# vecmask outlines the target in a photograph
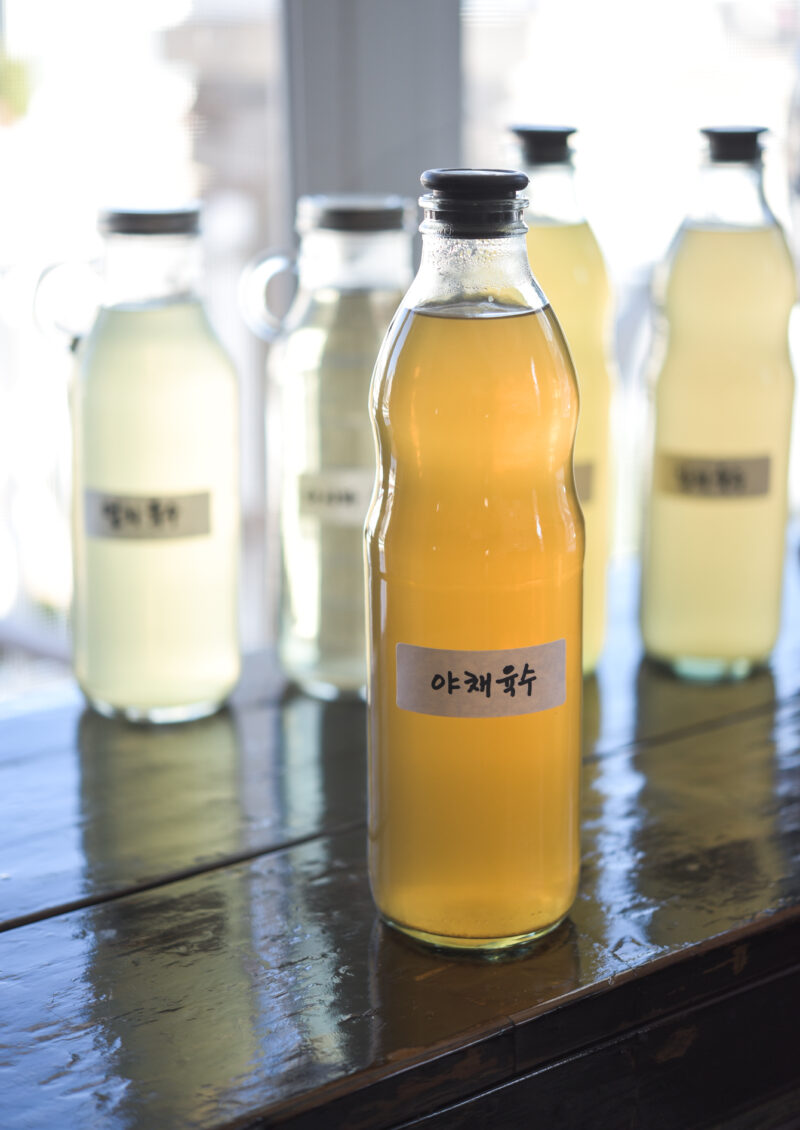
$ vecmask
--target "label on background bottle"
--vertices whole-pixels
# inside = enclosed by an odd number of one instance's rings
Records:
[[[133,539],[162,539],[204,536],[210,533],[211,492],[168,495],[121,495],[86,489],[84,493],[85,519],[85,533],[91,537]]]
[[[402,709],[418,713],[449,717],[505,717],[533,713],[561,706],[566,700],[566,640],[560,640],[529,647],[483,651],[438,649],[398,643],[396,647],[396,705]]]
[[[592,501],[594,480],[594,464],[590,462],[580,463],[574,465],[574,476],[579,502],[586,505]]]
[[[706,498],[740,498],[762,496],[769,493],[770,479],[770,456],[755,457],[697,458],[661,453],[658,460],[656,486],[663,493],[685,495]]]
[[[352,469],[332,468],[317,472],[301,474],[298,480],[298,496],[299,511],[302,516],[312,516],[324,523],[346,526],[360,527],[364,523],[372,493],[375,479],[374,469]]]

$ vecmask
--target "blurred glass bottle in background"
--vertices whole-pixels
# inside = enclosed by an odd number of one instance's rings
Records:
[[[365,608],[362,531],[375,477],[375,450],[367,407],[370,378],[380,344],[412,275],[412,202],[396,196],[323,195],[300,198],[297,208],[297,230],[301,238],[297,263],[298,291],[283,323],[266,306],[266,288],[272,276],[293,266],[285,256],[271,256],[252,267],[243,280],[242,305],[248,324],[266,340],[274,340],[269,362],[270,378],[279,386],[281,461],[280,516],[283,570],[279,646],[281,662],[288,675],[307,691],[325,697],[361,691],[365,684]]]
[[[663,325],[653,389],[654,438],[652,476],[644,523],[641,623],[646,651],[688,678],[742,677],[768,656],[778,632],[787,502],[787,475],[794,380],[788,346],[788,320],[796,295],[793,264],[784,234],[764,198],[759,128],[711,128],[703,130],[709,145],[709,158],[701,170],[694,203],[669,252],[656,293]]]
[[[236,373],[214,334],[196,290],[199,272],[198,207],[164,211],[104,211],[99,220],[105,236],[105,297],[90,333],[78,344],[76,373],[72,389],[74,594],[72,622],[75,673],[91,704],[102,713],[120,713],[131,719],[164,722],[196,718],[215,711],[236,683],[240,667],[238,635],[239,505],[238,404]]]
[[[584,568],[583,664],[585,673],[595,669],[603,645],[606,620],[606,574],[609,552],[612,497],[609,448],[610,410],[614,378],[610,359],[612,323],[611,290],[602,252],[578,202],[569,140],[574,128],[553,126],[516,126],[512,131],[520,141],[524,170],[528,176],[527,245],[531,268],[549,301],[564,332],[577,373],[580,395],[580,411],[575,448],[575,478],[586,527],[586,552]]]
[[[789,217],[787,234],[794,261],[796,277],[800,280],[800,45],[795,50],[794,60],[795,78],[790,100],[787,124],[785,152],[786,156]],[[796,398],[794,405],[790,459],[788,498],[789,513],[795,515],[800,514],[800,398]],[[800,321],[796,313],[790,326],[790,347],[793,359],[800,349]]]

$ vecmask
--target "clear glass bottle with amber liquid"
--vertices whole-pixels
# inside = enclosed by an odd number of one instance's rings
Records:
[[[576,370],[580,394],[580,412],[575,447],[575,478],[586,527],[586,551],[584,569],[583,662],[586,673],[595,669],[604,643],[606,619],[606,580],[611,524],[610,414],[614,377],[611,360],[612,313],[610,284],[602,252],[578,200],[569,137],[575,132],[572,127],[546,126],[516,126],[513,131],[521,143],[524,170],[528,176],[527,244],[531,268],[564,332]]]
[[[368,615],[369,861],[373,898],[386,921],[418,939],[438,946],[493,951],[531,941],[563,920],[575,896],[579,869],[578,814],[581,696],[581,616],[584,533],[571,464],[579,404],[575,374],[559,325],[530,274],[523,221],[525,174],[501,170],[434,170],[423,174],[423,248],[420,269],[384,341],[373,375],[370,403],[378,457],[377,481],[366,524]]]
[[[652,473],[644,524],[641,620],[645,648],[650,655],[668,663],[679,675],[697,679],[740,678],[768,657],[779,626],[787,501],[788,462],[794,379],[788,347],[788,319],[796,294],[793,264],[784,234],[766,201],[763,191],[760,128],[714,128],[705,130],[710,156],[701,171],[694,206],[675,237],[658,287],[662,325],[657,372],[652,390],[654,439]]]
[[[214,712],[236,684],[240,667],[237,602],[239,558],[238,396],[236,374],[211,327],[196,288],[199,273],[198,208],[165,211],[108,211],[99,220],[105,239],[105,297],[89,334],[78,344],[71,402],[73,433],[73,534],[74,588],[72,628],[75,675],[92,705],[102,713],[155,722],[182,721]]]
[[[267,303],[267,286],[273,275],[295,266],[286,256],[269,256],[249,269],[242,288],[243,311],[250,326],[272,344],[268,368],[280,414],[280,521],[282,572],[279,642],[280,661],[287,674],[307,692],[326,698],[362,692],[366,681],[363,558],[363,526],[374,480],[374,448],[367,406],[369,382],[383,336],[412,276],[411,202],[400,197],[348,194],[301,197],[297,205],[297,228],[301,241],[296,264],[298,288],[285,320],[275,317]]]

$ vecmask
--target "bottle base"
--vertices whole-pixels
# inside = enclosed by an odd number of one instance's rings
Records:
[[[381,912],[381,918],[388,926],[410,938],[429,947],[439,950],[460,952],[490,959],[494,957],[523,951],[557,928],[566,918],[566,913],[553,923],[529,932],[517,935],[498,937],[456,937],[436,934],[416,929],[395,921]]]
[[[119,719],[138,724],[165,725],[196,721],[214,714],[223,708],[225,700],[201,702],[177,706],[153,707],[149,708],[116,706],[87,695],[87,701],[90,707],[98,713],[106,717]]]
[[[665,661],[676,676],[689,681],[704,682],[738,681],[747,678],[759,664],[757,661],[745,658],[731,659],[721,659],[690,657],[679,657]]]

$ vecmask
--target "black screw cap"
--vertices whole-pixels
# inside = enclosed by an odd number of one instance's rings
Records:
[[[193,235],[199,233],[200,221],[200,206],[197,202],[180,207],[165,209],[102,209],[98,216],[98,230],[104,234],[145,235]]]
[[[424,172],[420,178],[422,186],[439,198],[468,201],[513,200],[518,192],[528,185],[528,176],[520,171],[500,169],[432,169]]]
[[[311,230],[324,229],[346,232],[378,232],[410,229],[415,217],[413,202],[397,195],[341,194],[320,194],[303,196],[297,201],[296,220],[297,230],[302,234]]]
[[[709,154],[712,162],[751,162],[757,160],[760,156],[762,148],[760,135],[768,131],[766,127],[708,127],[700,130],[709,142]]]
[[[575,127],[550,125],[530,125],[528,126],[512,126],[511,131],[520,141],[525,161],[530,165],[561,163],[567,162],[571,155],[569,139],[576,131]]]

